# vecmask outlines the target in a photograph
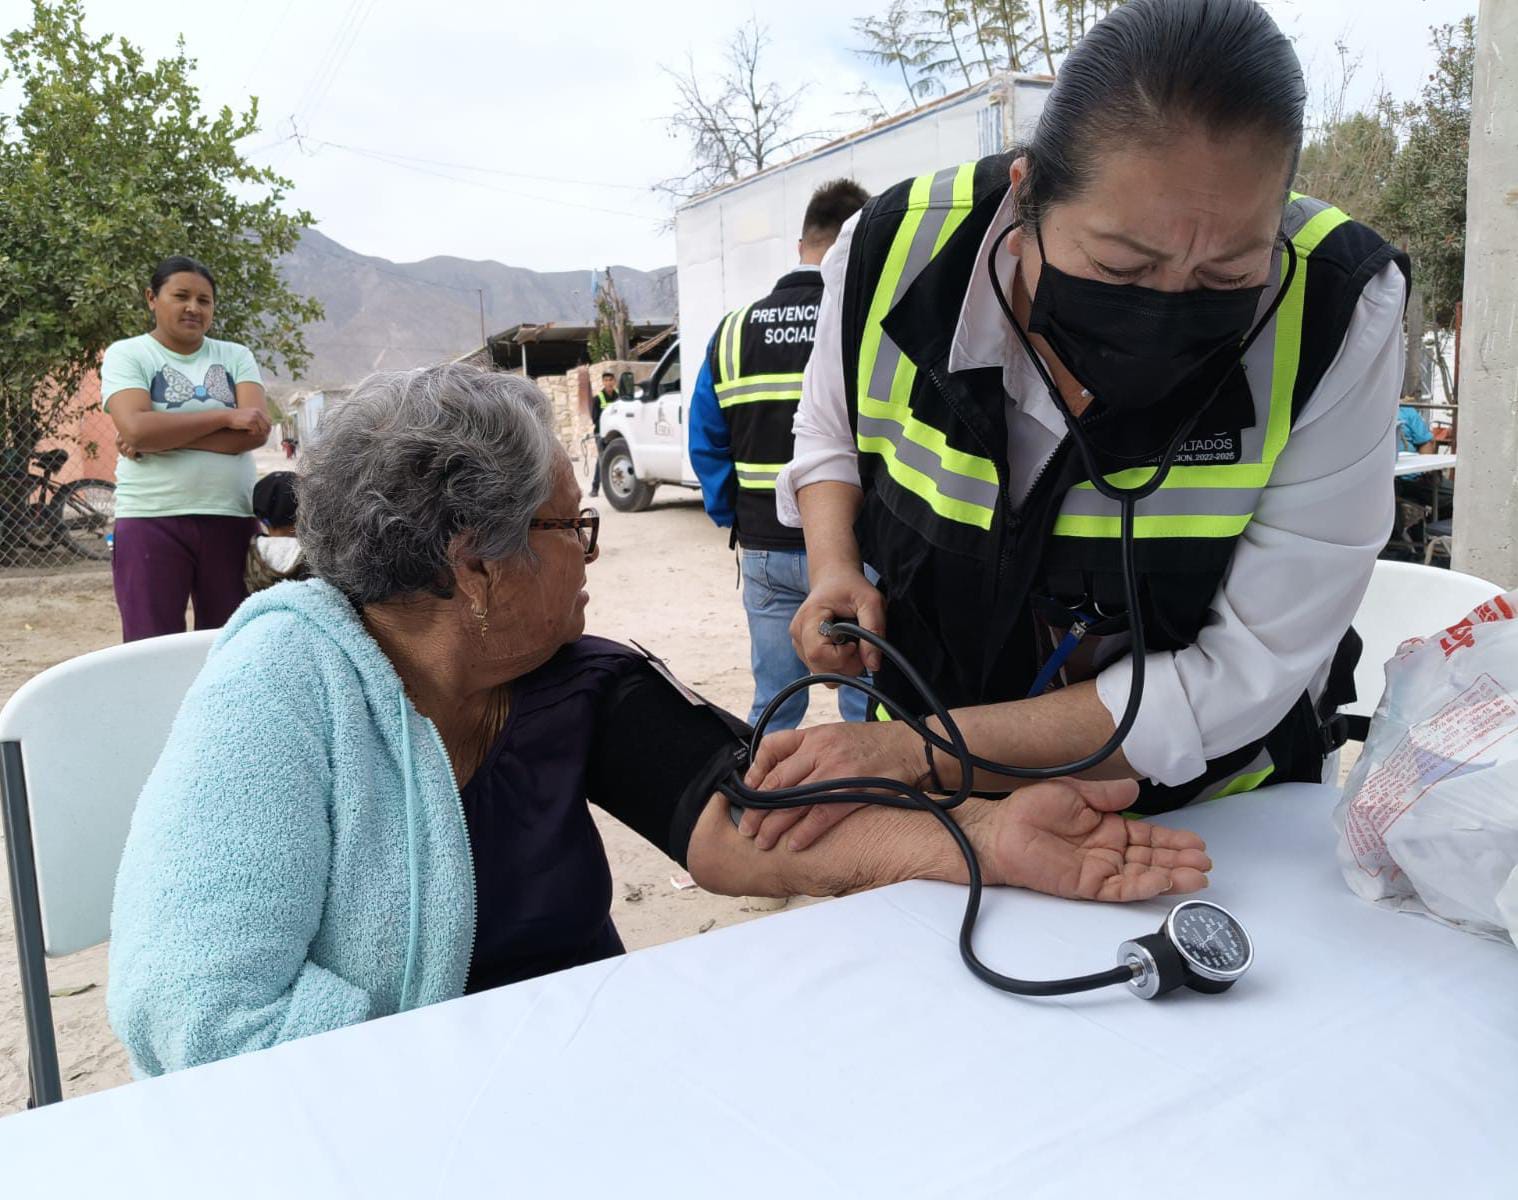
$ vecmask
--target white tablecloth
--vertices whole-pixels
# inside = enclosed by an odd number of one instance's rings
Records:
[[[1393,474],[1398,477],[1434,471],[1453,470],[1457,464],[1457,454],[1446,454],[1423,455],[1407,452],[1399,452]]]
[[[1119,989],[1042,1003],[1001,995],[971,979],[954,946],[962,889],[919,882],[821,905],[520,985],[0,1120],[0,1195],[355,1196],[1092,1197],[1518,1197],[1518,950],[1363,904],[1348,893],[1333,862],[1330,789],[1302,785],[1231,798],[1172,817],[1206,835],[1217,863],[1211,897],[1235,910],[1255,935],[1257,966],[1230,994],[1141,1001]],[[1029,977],[1081,973],[1111,965],[1119,941],[1157,927],[1166,905],[1081,905],[1000,889],[989,893],[977,944],[990,964]]]

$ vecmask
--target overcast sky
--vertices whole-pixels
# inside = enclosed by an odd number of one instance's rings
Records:
[[[616,262],[646,269],[674,262],[673,238],[660,228],[670,205],[648,185],[683,169],[686,149],[664,127],[674,93],[660,67],[713,63],[749,8],[719,0],[563,0],[556,4],[475,0],[213,0],[199,5],[136,0],[86,0],[91,32],[125,34],[154,55],[169,51],[179,33],[199,62],[199,84],[207,107],[259,97],[264,130],[246,142],[256,161],[273,165],[295,182],[292,201],[313,211],[323,232],[357,251],[407,261],[443,253],[540,269],[575,269]],[[1474,12],[1476,0],[1267,0],[1266,6],[1297,43],[1314,92],[1337,73],[1334,43],[1343,39],[1360,61],[1351,99],[1362,102],[1380,82],[1401,99],[1415,95],[1432,63],[1426,28]],[[806,117],[811,127],[844,131],[859,124],[851,92],[868,79],[888,101],[901,99],[899,81],[859,59],[850,19],[884,9],[884,0],[768,0],[757,6],[772,38],[768,67],[782,85],[810,84]],[[30,5],[23,0],[0,0],[0,29],[29,23]],[[292,113],[303,138],[290,139]]]

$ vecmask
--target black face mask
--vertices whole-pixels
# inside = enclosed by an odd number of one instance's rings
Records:
[[[1078,382],[1107,408],[1116,412],[1143,411],[1170,397],[1188,397],[1207,403],[1239,361],[1264,288],[1204,289],[1167,293],[1134,285],[1120,285],[1068,275],[1051,265],[1038,232],[1042,269],[1029,314],[1028,331],[1041,335]]]

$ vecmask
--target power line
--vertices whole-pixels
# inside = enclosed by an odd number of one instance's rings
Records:
[[[350,0],[336,28],[318,57],[307,79],[307,84],[292,112],[292,117],[303,114],[336,59],[339,46],[346,37],[350,26],[364,0]]]
[[[240,87],[240,91],[247,91],[252,80],[258,69],[266,63],[269,50],[272,46],[275,38],[284,25],[296,0],[288,0],[278,19],[273,23],[260,51],[251,58],[249,68]],[[232,27],[240,27],[240,21]]]
[[[388,157],[382,153],[360,149],[347,145],[330,142],[321,142],[316,145],[334,148],[394,167],[440,178],[454,182],[537,203],[645,220],[652,219],[649,214],[578,203],[558,197],[547,197],[514,191],[479,180],[471,179]]]
[[[358,153],[380,155],[393,159],[439,167],[456,169],[530,180],[584,186],[610,188],[647,194],[651,189],[645,185],[620,183],[513,171],[501,168],[439,160],[392,151],[324,142],[319,144]]]
[[[335,81],[340,77],[341,69],[359,37],[378,0],[361,1],[346,41],[340,47],[334,56],[331,67],[316,93],[310,101],[303,114],[308,126],[327,97]]]

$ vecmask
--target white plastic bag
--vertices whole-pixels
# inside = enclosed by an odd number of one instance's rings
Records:
[[[1399,910],[1423,913],[1469,932],[1518,943],[1518,658],[1518,590],[1481,605],[1459,623],[1435,637],[1406,641],[1386,667],[1387,687],[1374,717],[1362,756],[1351,771],[1335,814],[1340,865],[1351,889],[1364,898]]]

